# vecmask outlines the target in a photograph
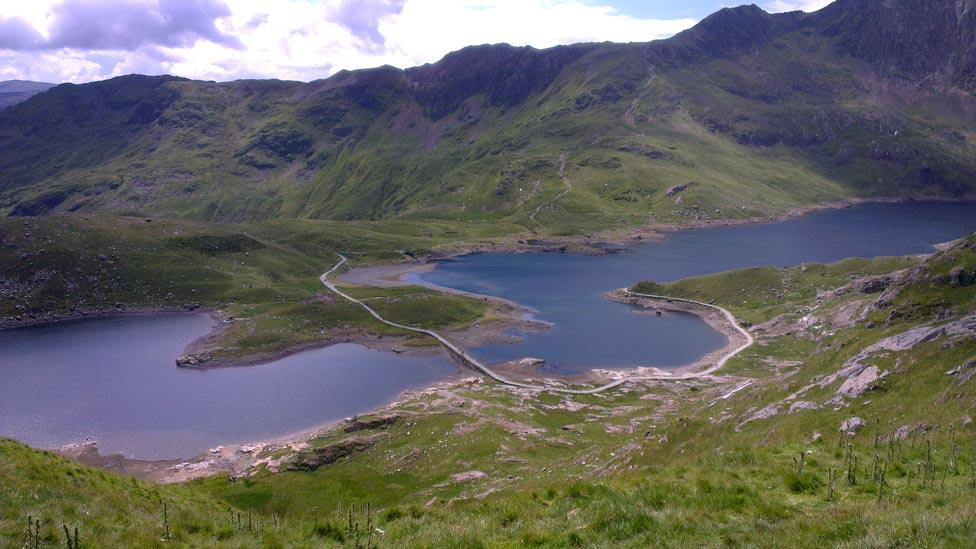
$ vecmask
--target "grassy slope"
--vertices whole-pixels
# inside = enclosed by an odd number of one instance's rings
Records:
[[[573,55],[499,47],[473,48],[448,56],[454,72],[430,80],[388,68],[344,73],[313,83],[258,81],[215,83],[132,76],[84,86],[62,86],[3,112],[0,137],[8,146],[0,150],[0,212],[26,215],[71,211],[137,211],[182,218],[243,222],[278,218],[401,219],[503,224],[509,235],[528,230],[551,234],[581,233],[653,222],[682,222],[775,215],[795,207],[860,196],[957,196],[971,191],[976,167],[976,143],[971,114],[952,108],[956,98],[875,75],[871,67],[837,51],[836,37],[814,23],[741,48],[735,43],[737,27],[717,18],[699,29],[708,39],[700,43],[685,36],[650,44],[596,44],[576,47]],[[562,154],[574,189],[557,203],[543,208],[535,224],[528,216],[565,188],[556,171]],[[538,79],[519,62],[544,58],[558,69],[551,78]],[[445,112],[410,90],[428,86],[452,107]],[[694,183],[679,196],[665,196],[671,186]],[[493,99],[498,88],[516,95],[515,101]],[[729,43],[732,51],[713,51],[714,42]],[[468,86],[469,81],[495,83]]]
[[[955,267],[976,268],[976,236],[930,259],[889,258],[717,274],[650,288],[717,302],[757,324],[783,315],[792,332],[759,331],[758,344],[727,365],[728,381],[624,387],[599,396],[534,395],[482,382],[422,392],[389,410],[403,417],[390,428],[347,434],[339,429],[312,441],[313,448],[366,437],[375,441],[373,447],[312,472],[267,472],[233,483],[219,476],[180,487],[146,487],[8,443],[2,445],[4,486],[34,485],[5,492],[2,536],[17,541],[27,514],[42,512],[47,524],[80,522],[83,539],[105,545],[125,534],[148,545],[159,536],[158,497],[167,497],[191,523],[179,527],[186,542],[224,538],[227,546],[353,542],[347,526],[349,506],[370,502],[380,543],[400,545],[712,545],[745,544],[784,546],[835,544],[866,545],[972,544],[976,535],[976,449],[973,426],[959,420],[976,412],[973,380],[964,382],[944,372],[976,357],[976,343],[971,336],[952,340],[940,337],[906,351],[877,356],[871,361],[891,373],[843,408],[825,407],[745,422],[751,414],[837,367],[868,344],[955,311],[954,318],[976,309],[972,286],[953,286],[940,278]],[[918,275],[900,283],[887,308],[869,311],[866,322],[845,324],[837,314],[847,307],[871,304],[880,294],[826,293],[860,276],[915,269]],[[255,530],[238,532],[226,505],[254,514]],[[837,432],[841,421],[855,415],[865,418],[869,425],[851,438]],[[884,439],[902,425],[928,425],[902,441]],[[820,403],[834,394],[838,382],[803,397]],[[726,399],[718,398],[741,383],[744,376],[754,384]],[[854,483],[847,480],[848,455],[857,455]],[[82,514],[72,500],[84,494],[91,512]],[[354,520],[362,533],[367,518],[357,506]],[[485,473],[466,480],[451,477],[469,470]],[[832,498],[828,501],[830,471],[837,475]],[[190,512],[201,501],[212,514]],[[111,519],[131,506],[131,517]]]
[[[482,238],[498,228],[486,228],[482,234],[444,224],[423,225],[407,222],[367,223],[281,221],[249,226],[158,220],[147,222],[141,217],[115,217],[67,215],[24,220],[0,219],[0,318],[11,320],[69,314],[76,310],[104,313],[135,308],[180,308],[196,306],[221,310],[235,319],[226,326],[213,355],[222,358],[272,352],[358,333],[399,334],[395,330],[375,321],[359,307],[333,298],[317,278],[338,260],[336,253],[355,243],[356,261],[373,261],[403,256],[394,250],[428,250],[450,239]],[[488,314],[489,303],[414,288],[408,291],[375,289],[376,297],[389,298],[378,306],[393,319],[439,327],[465,325]]]

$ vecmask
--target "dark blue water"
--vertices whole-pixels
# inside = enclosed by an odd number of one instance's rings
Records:
[[[102,453],[122,452],[132,457],[153,459],[190,457],[218,444],[255,441],[293,433],[382,406],[406,388],[425,386],[459,371],[447,357],[411,358],[370,350],[359,345],[345,344],[304,352],[261,366],[193,370],[174,367],[174,360],[190,341],[208,332],[212,322],[205,315],[185,314],[103,318],[0,332],[0,433],[37,447],[56,448],[65,444],[96,440]]]
[[[595,367],[622,367],[645,365],[669,368],[689,363],[724,345],[726,339],[693,316],[673,314],[657,317],[637,314],[633,308],[603,300],[604,292],[643,280],[669,281],[690,276],[754,266],[784,266],[810,262],[833,262],[845,258],[922,253],[932,251],[932,244],[958,238],[976,229],[976,204],[924,203],[885,204],[873,203],[844,209],[823,211],[792,220],[768,224],[688,230],[670,234],[665,241],[647,243],[634,247],[634,253],[598,257],[561,254],[483,254],[466,256],[441,264],[434,271],[412,276],[438,285],[511,299],[538,310],[537,318],[554,323],[552,330],[524,334],[525,342],[514,345],[492,345],[473,350],[476,357],[492,362],[529,356],[547,359],[551,370],[568,373]]]

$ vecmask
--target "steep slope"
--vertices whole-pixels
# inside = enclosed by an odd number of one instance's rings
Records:
[[[85,85],[62,85],[0,113],[0,207],[7,215],[37,215],[55,211],[138,211],[222,221],[251,221],[283,216],[338,219],[441,218],[471,222],[503,220],[551,233],[581,232],[614,226],[762,216],[836,199],[863,196],[959,196],[971,193],[976,175],[976,108],[973,99],[973,11],[968,1],[844,0],[816,13],[769,14],[754,5],[723,9],[672,39],[640,44],[583,44],[540,50],[502,45],[468,47],[433,64],[404,70],[389,67],[341,72],[327,79],[308,83],[270,81],[198,82],[168,77],[129,76]],[[574,190],[547,209],[541,224],[528,217],[564,189],[557,169],[562,156]],[[686,189],[679,197],[667,194],[676,185]]]

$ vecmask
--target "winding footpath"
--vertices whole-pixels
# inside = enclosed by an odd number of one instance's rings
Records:
[[[695,377],[701,377],[713,373],[721,368],[732,358],[751,346],[755,343],[753,336],[743,327],[739,323],[733,314],[725,308],[711,304],[689,299],[651,294],[637,293],[625,288],[621,291],[630,296],[688,303],[718,310],[724,315],[727,320],[746,340],[743,344],[721,357],[714,365],[704,370],[695,373]]]
[[[738,324],[734,316],[726,309],[709,304],[686,299],[637,293],[624,289],[625,293],[633,296],[686,302],[716,309],[722,312],[735,329],[746,337],[747,342],[725,355],[712,366],[704,370],[680,375],[660,375],[625,377],[596,387],[585,389],[574,389],[551,385],[537,385],[511,380],[497,373],[438,333],[432,330],[396,323],[385,318],[364,302],[345,293],[336,286],[329,277],[348,260],[339,253],[340,261],[328,271],[320,275],[321,282],[331,291],[343,298],[360,306],[378,321],[393,327],[427,335],[435,339],[454,356],[472,368],[479,371],[488,377],[502,384],[531,390],[557,392],[567,394],[596,394],[632,381],[669,380],[683,380],[706,377],[722,367],[728,360],[753,344],[754,340],[750,333]]]
[[[560,177],[565,187],[564,189],[551,199],[539,204],[533,212],[529,215],[529,219],[541,229],[543,228],[543,224],[537,221],[536,217],[540,212],[543,207],[553,205],[561,198],[567,194],[572,190],[572,186],[569,180],[565,175],[565,169],[566,157],[564,152],[559,158],[558,176]]]

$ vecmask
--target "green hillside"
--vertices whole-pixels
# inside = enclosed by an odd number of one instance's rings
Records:
[[[976,234],[926,258],[887,258],[721,273],[658,286],[638,286],[714,301],[750,320],[758,343],[730,362],[719,377],[681,382],[635,382],[597,396],[535,394],[490,383],[461,383],[421,393],[375,414],[383,422],[349,421],[311,441],[308,448],[275,451],[276,473],[262,465],[236,481],[221,475],[179,486],[155,486],[90,469],[9,441],[0,443],[0,472],[2,513],[0,537],[15,545],[27,538],[27,516],[40,517],[43,543],[63,540],[62,523],[79,529],[82,546],[184,544],[194,546],[258,547],[335,545],[442,546],[852,545],[969,546],[976,540],[974,395]],[[865,369],[849,368],[856,359],[883,371],[877,378],[863,377]],[[171,539],[165,539],[162,502],[166,502]],[[899,336],[900,348],[877,346]]]
[[[201,220],[242,222],[285,217],[327,219],[436,219],[469,222],[502,220],[529,230],[555,234],[576,233],[649,223],[749,218],[849,197],[959,196],[972,193],[976,162],[972,103],[973,81],[972,10],[957,11],[948,0],[924,6],[903,0],[895,9],[878,0],[840,1],[819,12],[769,15],[753,5],[723,10],[669,40],[631,44],[584,44],[539,50],[501,45],[464,48],[431,65],[402,70],[389,67],[348,72],[310,83],[274,81],[200,82],[171,77],[126,76],[84,85],[61,85],[0,113],[0,210],[15,217],[60,212],[138,212]],[[915,23],[922,18],[942,43],[924,48],[916,44]],[[941,61],[925,53],[933,46],[953,54]],[[572,187],[559,201],[551,202],[565,187],[561,170]]]

